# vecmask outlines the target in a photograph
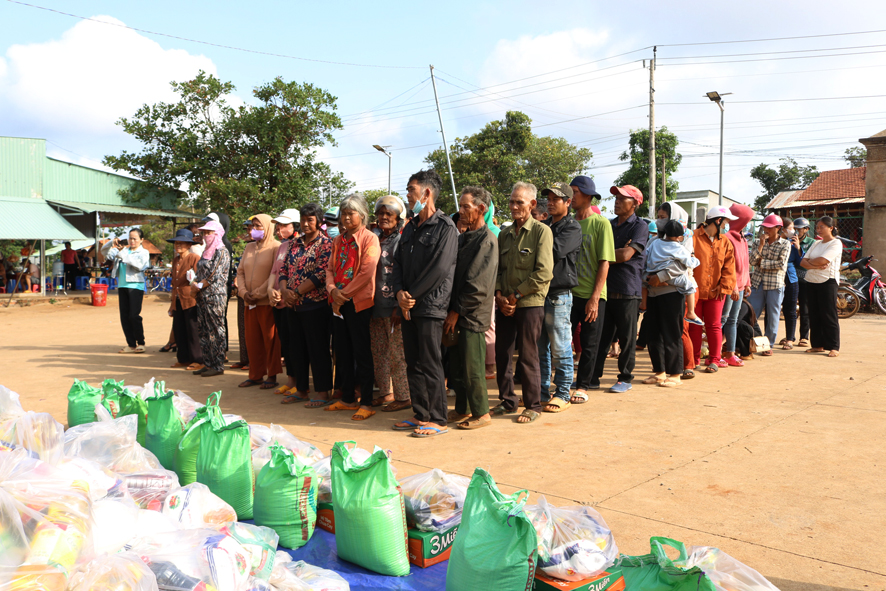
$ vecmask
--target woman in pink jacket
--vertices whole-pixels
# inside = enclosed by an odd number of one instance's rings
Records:
[[[723,327],[724,341],[722,359],[731,366],[740,367],[744,365],[740,358],[735,354],[738,317],[743,298],[749,296],[751,291],[748,244],[743,235],[744,229],[756,213],[749,207],[742,204],[733,204],[729,211],[738,218],[729,222],[729,229],[727,236],[734,246],[734,254],[736,273],[736,286],[731,296],[726,299],[723,308],[721,323]]]

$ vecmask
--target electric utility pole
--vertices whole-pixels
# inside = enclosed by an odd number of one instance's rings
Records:
[[[439,119],[446,158],[448,171],[451,182],[456,211],[459,209],[458,198],[458,194],[456,190],[451,164],[448,144],[446,140],[444,126],[438,98],[435,78],[434,73],[434,66],[430,64],[430,72],[435,98],[436,105]]]
[[[655,215],[656,197],[656,161],[655,138],[655,117],[654,106],[655,102],[654,91],[654,75],[656,64],[657,47],[653,47],[653,57],[650,63],[650,79],[649,102],[649,196],[648,194],[650,216]]]

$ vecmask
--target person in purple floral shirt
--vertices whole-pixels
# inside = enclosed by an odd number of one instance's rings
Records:
[[[290,248],[279,274],[281,283],[285,283],[278,294],[285,304],[292,307],[296,313],[290,315],[290,335],[296,367],[296,386],[298,392],[309,392],[309,369],[313,376],[315,394],[305,406],[309,408],[318,408],[328,405],[333,384],[330,346],[331,308],[326,287],[326,272],[332,251],[332,240],[319,230],[324,211],[317,203],[308,203],[300,209],[300,223],[303,234],[291,240]],[[298,396],[288,395],[280,403],[289,404],[303,400]]]

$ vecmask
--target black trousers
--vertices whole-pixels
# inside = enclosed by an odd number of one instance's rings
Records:
[[[795,341],[797,321],[797,310],[799,282],[790,283],[786,282],[782,304],[782,312],[784,317],[785,325],[786,339],[790,341]]]
[[[750,347],[751,342],[754,338],[754,328],[746,322],[739,320],[736,325],[736,350],[738,354],[745,357],[749,356],[751,352]]]
[[[649,322],[648,333],[648,350],[652,364],[653,370],[656,374],[663,373],[670,375],[680,375],[683,371],[683,345],[682,341],[684,312],[685,312],[684,296],[677,292],[673,292],[653,297],[647,297],[647,310],[645,314],[644,322]]]
[[[176,299],[176,307],[173,313],[173,331],[177,348],[177,362],[189,365],[193,363],[203,364],[202,350],[200,346],[199,333],[198,310],[196,306],[186,309],[182,308],[180,299]]]
[[[288,324],[288,338],[291,349],[291,358],[286,358],[287,374],[295,377],[297,390],[304,392],[310,390],[309,371],[313,374],[315,392],[328,392],[333,388],[332,359],[329,345],[332,315],[330,306],[326,305],[319,309],[304,311],[297,311],[288,308],[283,310]],[[353,376],[353,363],[351,363],[352,370],[348,375]],[[335,324],[343,321],[335,318]]]
[[[808,339],[810,332],[810,320],[808,302],[808,283],[805,281],[798,281],[799,291],[798,295],[799,315],[800,339]]]
[[[144,345],[145,341],[142,317],[140,315],[143,301],[144,291],[139,289],[123,288],[118,288],[119,308],[121,324],[126,340],[128,346],[133,348],[139,345]]]
[[[615,299],[609,298],[605,308],[605,316],[601,333],[600,342],[608,344],[617,339],[621,346],[618,362],[619,373],[618,381],[632,383],[636,348],[639,299]],[[608,353],[608,346],[599,347],[591,383],[593,385],[599,385],[604,368]]]
[[[648,341],[648,324],[645,319],[645,312],[644,317],[640,322],[638,334],[636,341],[636,347],[646,348]]]
[[[353,303],[349,301],[341,307],[340,312],[343,318],[333,317],[333,330],[335,335],[336,371],[341,389],[343,402],[350,404],[356,402],[355,387],[359,382],[361,389],[360,406],[371,406],[373,394],[374,378],[374,367],[371,350],[370,323],[372,315],[372,307],[357,313]]]
[[[447,406],[445,380],[442,362],[442,345],[443,319],[438,319],[413,316],[411,320],[401,322],[405,359],[407,366],[407,377],[415,420],[422,422],[429,422],[439,425],[447,425]]]
[[[289,320],[289,315],[295,312],[290,308],[281,308],[273,307],[272,312],[278,336],[281,346],[281,352],[284,362],[287,376],[295,377],[295,362],[292,353],[292,341],[290,337]]]
[[[582,349],[579,360],[576,379],[578,389],[588,389],[591,385],[598,352],[600,348],[602,329],[607,306],[607,302],[603,299],[599,300],[597,318],[592,322],[585,322],[585,308],[589,300],[573,295],[573,304],[571,316],[572,327],[574,332],[577,326],[581,325],[579,340]],[[607,349],[610,343],[608,340],[605,345]]]
[[[838,285],[835,279],[830,279],[823,283],[807,283],[807,300],[811,319],[815,319],[810,325],[811,343],[812,348],[822,348],[827,351],[840,349],[840,333],[839,320],[836,307]]]
[[[64,276],[65,288],[73,290],[75,287],[75,283],[78,271],[78,268],[76,264],[64,264]]]
[[[538,350],[538,340],[543,329],[545,312],[544,306],[517,308],[513,316],[507,316],[496,310],[496,349],[497,380],[499,391],[499,397],[507,410],[511,411],[517,409],[518,401],[514,387],[513,373],[511,360],[516,346],[520,345],[517,363],[520,378],[525,408],[541,413],[541,396],[540,391],[541,383]]]
[[[238,337],[239,347],[239,363],[245,366],[249,366],[249,361],[247,345],[245,334],[245,311],[246,307],[245,300],[241,297],[237,296]],[[225,313],[225,325],[227,329],[227,316]]]

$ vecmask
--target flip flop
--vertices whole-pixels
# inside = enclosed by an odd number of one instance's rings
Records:
[[[324,408],[324,411],[355,411],[358,407],[354,407],[348,406],[340,400],[336,400],[333,404]]]
[[[402,421],[406,426],[399,426],[395,423],[392,427],[393,430],[398,431],[413,431],[414,429],[421,428],[421,425],[415,422],[410,420]]]
[[[456,427],[463,430],[472,430],[477,429],[488,426],[492,423],[491,419],[482,420],[473,417],[465,421],[457,424]]]
[[[202,364],[197,363],[193,363],[189,365],[188,365],[186,369],[186,370],[193,371],[200,369],[204,367]]]
[[[549,410],[546,408],[543,409],[544,412],[555,413],[559,413],[564,411],[571,406],[571,402],[562,399],[558,397],[553,397],[547,402],[547,406],[552,406],[556,407],[556,410]]]
[[[394,412],[413,407],[412,406],[411,400],[399,401],[395,400],[395,401],[388,404],[384,406],[381,410],[384,412]]]
[[[310,399],[309,402],[304,405],[305,407],[310,409],[319,408],[325,407],[332,404],[333,400],[321,399]],[[322,404],[313,404],[321,401]]]
[[[773,356],[773,353],[771,349],[762,351],[761,356],[769,357],[767,356]]]
[[[393,394],[388,394],[386,395],[377,397],[372,400],[371,406],[376,407],[381,406],[385,404],[394,402],[394,400],[384,400],[389,397],[393,398]]]
[[[250,387],[262,384],[262,380],[254,380],[248,379],[243,382],[237,386],[243,388]]]
[[[424,430],[433,431],[433,433],[426,434],[422,434],[414,431],[411,434],[412,437],[421,438],[426,438],[433,437],[444,434],[448,433],[450,429],[446,428],[441,429],[439,428],[426,425],[427,426],[421,426],[419,430]]]
[[[290,395],[288,395],[281,399],[281,404],[292,404],[302,401],[300,400],[303,400],[296,396]]]
[[[170,367],[172,368],[178,368],[187,367],[188,365],[188,364],[177,362]]]
[[[447,419],[447,423],[459,423],[469,419],[473,415],[460,414],[453,410],[448,412]]]
[[[274,388],[278,386],[278,382],[264,381],[260,387],[260,389],[265,390],[273,389]]]
[[[371,417],[376,414],[376,411],[360,408],[351,418],[351,420],[356,421],[363,421]]]
[[[682,372],[682,379],[691,379],[695,377],[695,375],[694,371],[690,369],[687,369]]]
[[[540,413],[533,411],[529,409],[525,409],[522,413],[518,418],[523,417],[529,418],[529,421],[521,422],[516,419],[514,421],[520,424],[528,424],[533,422],[540,417]]]
[[[276,395],[281,395],[288,394],[286,393],[291,391],[289,387],[284,385],[276,389],[273,393]]]
[[[651,385],[660,384],[666,378],[660,378],[654,375],[643,380],[642,384]],[[690,370],[685,370],[688,371],[692,371]]]
[[[675,379],[669,377],[657,385],[661,387],[671,388],[680,386],[681,382]]]

